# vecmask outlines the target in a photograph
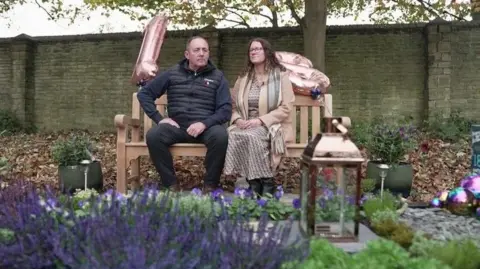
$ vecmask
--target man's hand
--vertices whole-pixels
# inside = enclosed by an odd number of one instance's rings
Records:
[[[196,138],[199,135],[203,133],[206,128],[205,124],[201,123],[202,122],[199,122],[192,124],[188,127],[187,132],[189,135]]]
[[[247,120],[244,125],[244,129],[248,129],[258,127],[263,125],[262,121],[261,120],[257,118],[258,119],[255,119]]]
[[[165,118],[161,120],[158,124],[169,124],[178,128],[180,128],[179,126],[173,119],[169,118]]]

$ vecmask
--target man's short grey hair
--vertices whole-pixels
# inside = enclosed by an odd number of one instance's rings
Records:
[[[189,48],[190,43],[194,40],[197,39],[202,39],[206,41],[208,45],[208,40],[205,38],[199,35],[196,35],[191,37],[187,40],[186,46],[186,50],[190,49]]]

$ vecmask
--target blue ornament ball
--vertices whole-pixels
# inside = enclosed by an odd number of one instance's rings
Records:
[[[431,206],[437,208],[442,206],[442,203],[439,198],[435,197],[437,198],[433,198],[431,202]]]

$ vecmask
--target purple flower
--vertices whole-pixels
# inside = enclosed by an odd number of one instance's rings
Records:
[[[224,197],[223,202],[225,203],[223,204],[229,206],[231,205],[233,200],[232,197]]]
[[[48,206],[53,207],[51,208],[57,207],[58,203],[57,203],[56,199],[52,198],[47,199],[47,202],[46,202]]]
[[[295,198],[294,200],[293,198],[292,204],[295,209],[300,209],[301,205],[301,202],[299,198]]]
[[[325,208],[326,204],[326,199],[322,197],[322,198],[319,199],[318,204],[320,207],[321,208]]]
[[[360,200],[360,205],[364,205],[362,204],[369,199],[368,198],[366,195],[363,195]]]
[[[323,194],[326,200],[328,200],[332,198],[333,198],[334,194],[333,191],[327,188],[326,187],[323,191]]]
[[[196,196],[200,196],[202,195],[202,191],[198,188],[193,188],[195,189],[192,189],[191,193]]]
[[[257,203],[260,207],[264,207],[267,203],[267,200],[266,200],[262,198],[258,200],[257,199]]]
[[[247,191],[245,188],[235,188],[234,193],[234,194],[242,199],[245,199],[243,198],[247,197],[248,192]]]
[[[274,193],[274,197],[278,200],[280,200],[280,198],[284,195],[284,191],[282,186],[281,185],[277,187],[277,191]]]
[[[215,191],[211,192],[211,195],[214,200],[218,200],[222,195],[223,194],[223,190],[221,189],[216,189]]]
[[[105,192],[105,196],[109,196],[113,194],[114,192],[114,190],[112,189],[110,189]]]
[[[336,194],[341,196],[342,194],[343,196],[344,190],[340,188],[339,188],[337,188],[336,193]]]

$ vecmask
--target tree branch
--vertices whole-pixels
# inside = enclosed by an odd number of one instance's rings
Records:
[[[449,15],[458,20],[465,20],[463,21],[467,20],[464,18],[451,13],[445,10],[441,10],[437,11],[435,9],[431,3],[428,3],[423,0],[415,0],[418,2],[428,11],[431,12],[436,13],[436,16],[439,16],[439,13],[437,12],[441,12],[443,14]]]
[[[44,7],[37,1],[39,0],[34,0],[35,4],[46,13],[48,17],[52,20],[55,20],[55,17]]]
[[[296,13],[295,7],[292,1],[290,0],[286,0],[286,4],[289,9],[290,9],[292,17],[294,18],[301,27],[304,27],[305,25],[304,18],[300,18],[300,17],[297,12]]]
[[[224,6],[225,9],[232,9],[242,12],[246,12],[252,14],[252,12],[246,9],[244,9],[236,7],[228,6]],[[259,13],[260,14],[256,14],[254,15],[258,15],[262,17],[267,18],[273,25],[273,18],[267,15]]]
[[[236,23],[238,24],[234,26],[241,25],[242,25],[248,28],[251,28],[248,23],[245,22],[245,20],[239,22],[239,21],[229,19],[223,18],[224,19],[219,19],[221,20],[231,22]]]
[[[431,3],[427,2],[426,2],[423,0],[416,0],[421,6],[422,8],[432,15],[436,17],[440,17],[441,14],[444,14],[449,15],[453,17],[458,20],[465,20],[463,21],[467,20],[464,18],[451,13],[445,10],[436,10]],[[413,3],[412,3],[408,5],[412,7],[416,7],[418,6]],[[399,0],[392,0],[393,3],[399,4]]]
[[[226,9],[226,10],[231,13],[239,17],[243,22],[242,24],[246,26],[247,28],[251,28],[246,20],[242,15],[237,12],[234,11],[229,8]]]

